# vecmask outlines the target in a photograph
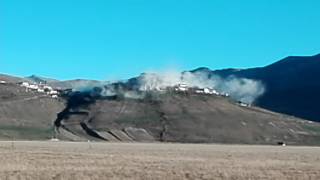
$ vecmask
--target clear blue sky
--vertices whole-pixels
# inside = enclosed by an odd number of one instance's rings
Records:
[[[61,79],[83,78],[98,79],[108,79],[125,78],[136,75],[144,71],[170,69],[186,70],[204,66],[214,69],[230,67],[241,68],[248,67],[263,66],[289,55],[311,55],[320,53],[320,0],[314,0],[149,0],[4,0],[0,0],[0,72],[24,76],[34,74]]]

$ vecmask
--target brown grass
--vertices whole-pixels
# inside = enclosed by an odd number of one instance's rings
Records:
[[[28,179],[32,180],[41,179],[82,179],[80,180],[103,179],[316,179],[320,179],[320,147],[294,147],[239,145],[216,145],[194,144],[158,144],[152,143],[148,144],[138,143],[98,143],[72,142],[37,142],[0,142],[0,179]]]

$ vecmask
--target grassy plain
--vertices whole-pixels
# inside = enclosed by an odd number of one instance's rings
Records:
[[[0,144],[0,179],[21,180],[28,179],[32,180],[43,179],[49,180],[70,179],[92,180],[111,179],[316,179],[320,179],[320,147],[307,147],[289,146],[285,147],[277,146],[241,145],[199,144],[178,144],[156,143],[105,143],[83,142],[56,142],[34,141],[19,141],[15,142],[3,141]]]

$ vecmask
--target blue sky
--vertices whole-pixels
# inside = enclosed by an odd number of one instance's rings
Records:
[[[61,79],[85,78],[94,79],[122,79],[137,75],[142,72],[146,71],[170,69],[186,70],[204,66],[214,69],[231,67],[239,68],[263,66],[289,55],[312,55],[320,53],[320,1],[315,0],[178,0],[52,0],[0,0],[0,72],[22,76],[34,74]]]

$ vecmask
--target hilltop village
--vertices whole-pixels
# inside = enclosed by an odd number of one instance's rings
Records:
[[[190,93],[190,91],[197,94],[201,94],[216,95],[229,96],[229,94],[225,93],[220,93],[216,90],[212,88],[206,87],[206,88],[190,87],[186,84],[185,84],[181,83],[183,84],[179,84],[175,86],[174,85],[174,90],[178,92],[185,92],[189,91]]]
[[[202,88],[196,87],[192,87],[185,83],[179,83],[179,84],[169,87],[162,88],[157,88],[146,86],[145,86],[139,90],[146,91],[157,91],[162,92],[169,91],[177,93],[201,94],[204,95],[211,95],[227,97],[231,96],[227,93],[221,92],[213,88],[208,87]],[[46,83],[41,82],[39,83],[27,81],[21,81],[23,82],[14,83],[24,88],[26,92],[35,92],[45,94],[49,96],[54,99],[56,99],[60,96],[64,94],[66,94],[73,90],[74,89],[69,89],[55,88]],[[237,104],[244,107],[248,107],[252,105],[242,102],[238,101]],[[4,80],[0,80],[0,84],[12,84]]]
[[[207,88],[191,87],[186,84],[182,83],[177,85],[175,85],[173,90],[176,92],[185,92],[198,94],[209,95],[214,95],[219,96],[228,97],[231,96],[227,93],[222,92],[218,92],[218,91],[212,88],[206,87]],[[245,107],[249,107],[252,105],[239,101],[236,103],[240,106]]]
[[[60,94],[58,90],[56,90],[50,86],[42,83],[36,84],[38,83],[21,82],[19,83],[18,83],[21,87],[25,87],[26,89],[26,91],[35,91],[39,93],[44,93],[52,97],[53,98],[58,98],[59,94]]]
[[[220,92],[213,88],[208,87],[202,88],[201,88],[194,86],[192,87],[185,83],[180,83],[171,87],[167,87],[163,88],[164,87],[143,86],[140,90],[145,91],[150,91],[169,92],[181,93],[192,94],[211,95],[226,97],[230,97],[230,95],[229,94],[224,92]],[[241,101],[237,101],[236,104],[243,107],[251,107],[251,104],[246,103]]]
[[[229,97],[229,95],[228,93],[218,92],[218,91],[214,89],[209,87],[201,88],[194,86],[192,87],[187,84],[183,83],[179,83],[179,84],[173,86],[165,87],[155,87],[145,86],[140,89],[143,91],[159,91],[163,92],[168,91],[173,91],[178,93],[181,92],[198,94],[211,95],[215,95],[220,96]]]

